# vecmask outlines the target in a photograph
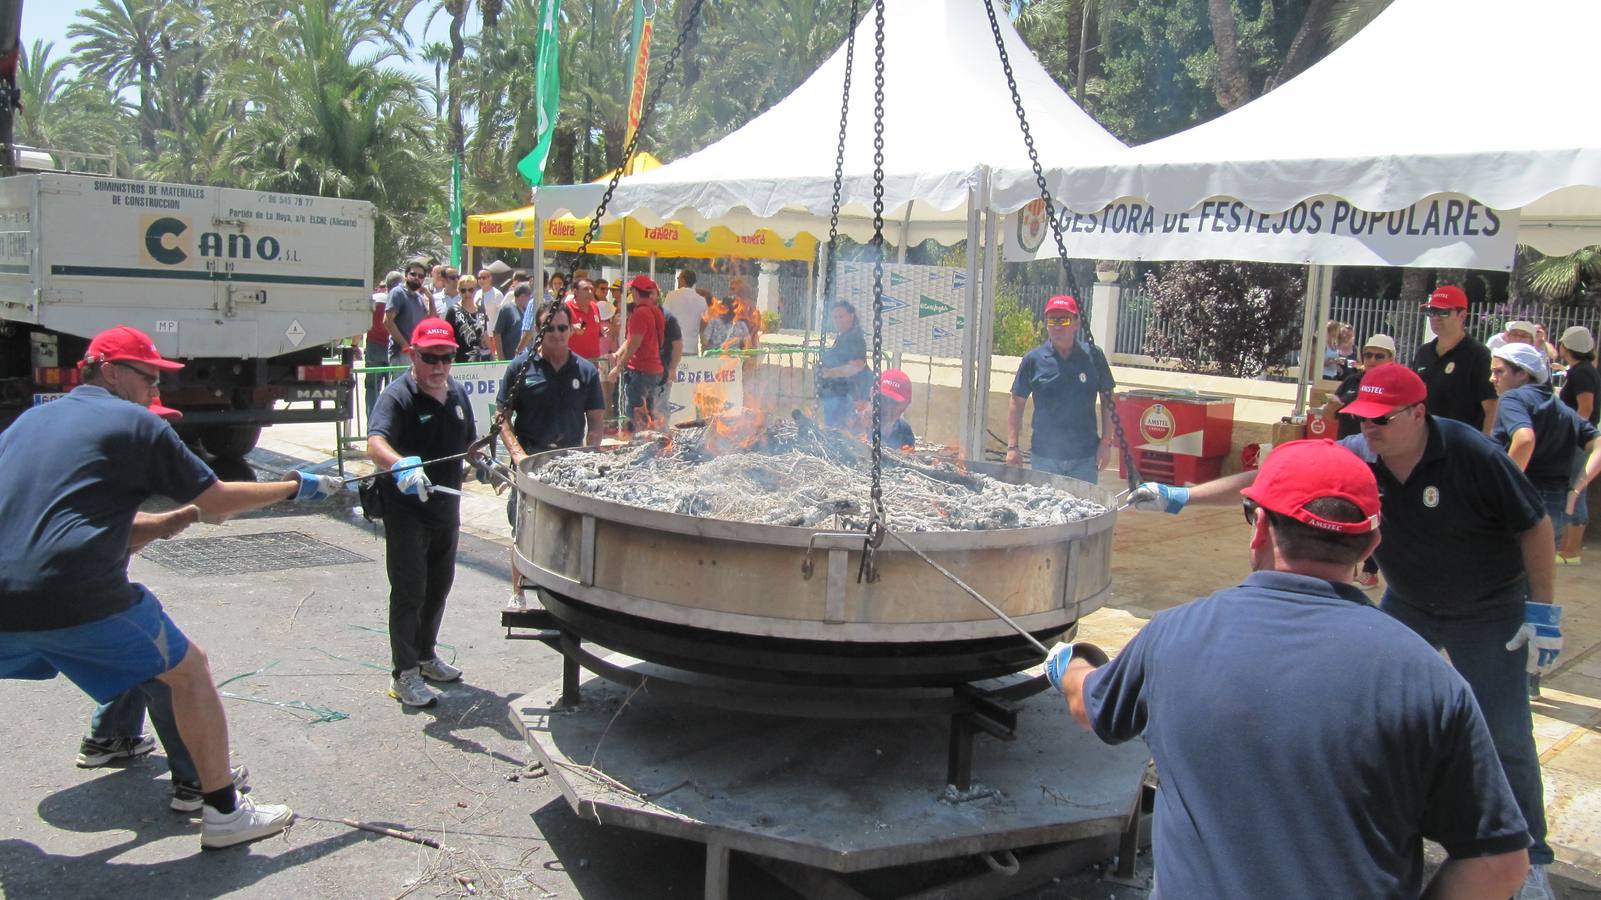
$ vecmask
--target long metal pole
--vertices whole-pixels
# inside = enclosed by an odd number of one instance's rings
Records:
[[[979,211],[977,185],[968,187],[967,197],[966,280],[964,295],[964,316],[965,324],[962,335],[959,439],[966,457],[976,459],[980,457],[982,444],[981,431],[976,429],[973,408],[978,322],[977,313],[978,295]]]
[[[953,573],[912,545],[898,533],[885,529],[885,534],[889,535],[940,573],[963,591],[983,605],[1037,648],[1042,655],[1049,656],[1049,650],[1037,639],[1022,626]]]
[[[995,299],[1000,273],[998,230],[1000,215],[992,209],[992,187],[990,169],[984,168],[980,197],[985,219],[983,278],[977,329],[977,419],[975,434],[980,450],[988,427],[988,410],[992,364]]]

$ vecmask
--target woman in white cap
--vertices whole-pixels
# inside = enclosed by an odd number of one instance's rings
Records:
[[[1560,356],[1568,366],[1566,379],[1559,395],[1561,401],[1594,426],[1601,417],[1601,377],[1595,366],[1595,340],[1588,328],[1576,325],[1565,330],[1558,341]],[[1568,518],[1568,527],[1560,535],[1560,546],[1557,564],[1579,565],[1584,532],[1588,522],[1586,490],[1576,491],[1573,511]],[[1569,489],[1585,485],[1583,469],[1586,455],[1581,452],[1574,455]]]
[[[1500,396],[1491,438],[1500,443],[1540,494],[1557,536],[1562,534],[1567,515],[1568,500],[1572,487],[1571,473],[1573,455],[1581,450],[1590,455],[1600,444],[1596,425],[1584,420],[1557,399],[1547,381],[1548,373],[1544,355],[1530,343],[1509,343],[1492,350],[1491,378]]]

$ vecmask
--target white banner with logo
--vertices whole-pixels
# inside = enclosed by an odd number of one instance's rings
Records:
[[[966,324],[960,312],[964,301],[967,273],[962,268],[905,264],[884,264],[883,283],[883,348],[886,353],[905,352],[961,358],[961,336]],[[864,334],[871,335],[874,272],[872,263],[841,262],[836,269],[836,298],[854,305]],[[817,315],[826,333],[833,328],[826,308]]]
[[[1370,213],[1332,196],[1313,197],[1279,213],[1260,213],[1233,199],[1214,199],[1186,212],[1168,213],[1136,200],[1121,201],[1091,214],[1058,209],[1058,220],[1069,257],[1132,260],[1188,260],[1227,259],[1299,264],[1449,267],[1511,270],[1521,218],[1518,210],[1493,210],[1463,195],[1438,193],[1407,209]],[[1054,258],[1059,254],[1040,200],[1009,216],[1003,245],[1007,262]]]
[[[476,431],[480,436],[486,434],[493,425],[496,398],[500,392],[508,362],[498,361],[481,363],[459,363],[452,366],[451,374],[460,384],[468,396],[475,420]]]
[[[742,359],[737,357],[685,357],[680,362],[674,383],[670,388],[668,399],[669,424],[677,424],[743,407],[743,380]]]

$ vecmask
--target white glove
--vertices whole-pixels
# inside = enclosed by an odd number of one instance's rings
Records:
[[[1074,658],[1083,659],[1095,666],[1105,665],[1109,660],[1105,652],[1095,645],[1087,642],[1058,643],[1049,651],[1045,664],[1045,673],[1049,681],[1059,692],[1062,688],[1062,683],[1069,665]]]
[[[400,492],[417,497],[420,501],[427,502],[432,484],[427,477],[422,465],[421,457],[409,456],[397,460],[389,470],[396,473],[396,482]]]
[[[1177,515],[1189,501],[1190,493],[1188,488],[1168,485],[1156,482],[1146,482],[1141,484],[1131,492],[1128,502],[1138,511],[1158,511]]]
[[[298,480],[299,484],[295,499],[299,501],[321,501],[338,495],[344,491],[344,484],[342,480],[333,476],[315,474],[299,470],[294,470],[289,473]]]

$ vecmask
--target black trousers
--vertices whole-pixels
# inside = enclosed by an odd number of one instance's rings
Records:
[[[459,527],[456,523],[445,526],[432,524],[393,504],[385,512],[386,566],[391,589],[389,628],[394,675],[433,658],[448,595],[453,582]]]

